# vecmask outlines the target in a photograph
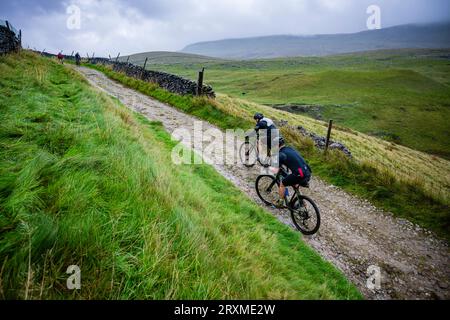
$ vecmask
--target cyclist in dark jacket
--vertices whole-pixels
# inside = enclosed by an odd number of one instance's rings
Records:
[[[309,166],[300,154],[300,153],[291,147],[285,145],[285,140],[281,137],[279,139],[279,152],[278,163],[279,167],[283,166],[290,170],[290,174],[284,177],[280,184],[279,189],[279,201],[275,204],[279,207],[283,206],[285,197],[286,187],[298,185],[303,186],[308,186],[312,173],[311,169]]]

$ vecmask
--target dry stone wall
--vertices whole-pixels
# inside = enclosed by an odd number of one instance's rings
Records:
[[[158,84],[161,87],[173,93],[184,95],[196,95],[197,91],[197,82],[171,74],[157,71],[146,70],[142,67],[130,63],[122,62],[115,62],[111,60],[103,58],[92,58],[88,61],[93,64],[105,64],[112,65],[114,71],[122,72],[131,77]],[[202,94],[212,98],[214,98],[215,94],[211,86],[203,85]]]
[[[20,44],[20,40],[16,37],[15,33],[4,26],[0,26],[0,54],[3,54],[19,50],[21,46]]]

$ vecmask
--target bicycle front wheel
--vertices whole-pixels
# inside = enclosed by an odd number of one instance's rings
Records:
[[[319,230],[320,226],[320,212],[317,206],[312,199],[302,195],[298,196],[294,196],[290,204],[290,210],[292,219],[294,224],[298,230],[302,233],[306,235],[310,235],[314,234]]]
[[[257,177],[255,184],[256,191],[260,199],[267,205],[274,206],[276,202],[279,198],[278,187],[278,182],[274,176],[270,175],[261,175]]]
[[[239,150],[239,154],[241,163],[245,166],[249,168],[255,166],[256,163],[258,158],[257,149],[255,145],[253,144],[247,143],[243,143],[240,148]]]

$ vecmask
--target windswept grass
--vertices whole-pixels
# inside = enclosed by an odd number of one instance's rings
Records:
[[[252,298],[291,299],[356,299],[362,296],[331,264],[325,262],[300,240],[300,235],[282,224],[251,201],[208,165],[176,166],[171,161],[171,150],[175,144],[159,123],[151,122],[125,108],[116,101],[94,90],[75,73],[35,54],[23,53],[0,57],[0,249],[0,298],[15,299],[58,299],[62,298],[85,299],[248,299]],[[81,269],[81,290],[70,291],[66,287],[66,268],[77,264]]]
[[[331,152],[328,157],[313,148],[311,140],[305,138],[293,129],[283,128],[282,132],[294,146],[298,148],[313,165],[313,172],[322,178],[359,196],[366,198],[379,207],[392,212],[400,217],[406,218],[433,231],[443,238],[450,239],[450,165],[449,161],[363,134],[344,127],[337,126],[333,131],[333,138],[347,144],[356,159],[350,160],[336,152]],[[219,94],[216,100],[200,99],[189,96],[182,97],[166,92],[162,99],[160,94],[154,94],[155,89],[153,84],[131,78],[100,65],[92,66],[103,72],[109,77],[143,93],[153,97],[223,128],[248,128],[252,126],[252,115],[257,111],[262,111],[265,115],[278,120],[288,120],[291,126],[301,125],[311,131],[324,135],[326,130],[326,123],[247,101]]]

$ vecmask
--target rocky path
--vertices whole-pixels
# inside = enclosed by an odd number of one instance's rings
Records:
[[[304,240],[324,258],[332,263],[344,273],[360,290],[369,299],[450,299],[450,252],[447,244],[437,239],[429,232],[402,219],[393,218],[392,214],[381,211],[366,201],[349,194],[315,177],[311,183],[311,188],[304,192],[315,200],[321,210],[322,224],[318,234],[311,236],[303,236]],[[76,69],[85,76],[92,85],[119,99],[124,105],[154,121],[160,121],[169,133],[173,134],[175,130],[185,129],[192,133],[195,126],[200,127],[203,134],[193,136],[190,147],[199,149],[199,141],[211,141],[219,129],[206,122],[199,123],[198,119],[119,84],[109,79],[102,72],[82,67]],[[213,164],[217,171],[243,191],[256,202],[262,205],[254,190],[254,180],[261,170],[260,166],[248,169],[241,165]],[[367,288],[368,270],[378,270],[381,275],[380,288]],[[264,206],[270,212],[282,222],[292,226],[290,217],[287,213]]]

